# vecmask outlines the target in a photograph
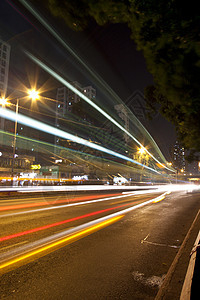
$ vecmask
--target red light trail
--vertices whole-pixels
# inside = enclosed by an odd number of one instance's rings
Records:
[[[113,210],[119,208],[130,205],[135,204],[140,202],[142,201],[137,201],[121,205],[114,207],[98,211],[97,211],[80,216],[69,219],[54,223],[39,227],[28,230],[10,235],[9,236],[5,236],[0,238],[0,242],[8,240],[25,235],[36,232],[40,231],[54,227],[61,225],[78,220],[92,216],[96,215]]]
[[[21,209],[33,207],[44,206],[51,205],[50,200],[47,204],[47,202],[41,202],[31,203],[15,205],[4,206],[0,207],[0,211],[4,211],[11,210]],[[72,202],[77,201],[92,200],[90,199],[94,200],[99,198],[102,197],[102,195],[90,195],[92,196],[87,196],[75,198],[68,199],[55,201],[57,202],[56,203],[56,204],[61,203]],[[117,196],[122,194],[120,193],[118,194],[111,194],[103,195],[103,196],[108,197]],[[55,203],[53,200],[52,203],[52,204]]]

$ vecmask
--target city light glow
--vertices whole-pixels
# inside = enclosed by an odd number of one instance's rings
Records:
[[[38,99],[39,99],[39,93],[34,89],[30,90],[28,90],[28,94],[30,98],[34,101]]]
[[[142,155],[143,154],[146,152],[146,148],[142,146],[143,147],[139,148],[138,153]]]
[[[0,98],[0,104],[3,108],[4,107],[7,105],[9,105],[9,101],[8,100],[4,98]]]

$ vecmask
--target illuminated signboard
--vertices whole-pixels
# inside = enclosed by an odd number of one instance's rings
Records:
[[[37,170],[41,169],[41,165],[39,164],[37,165],[31,165],[31,169],[33,170]]]

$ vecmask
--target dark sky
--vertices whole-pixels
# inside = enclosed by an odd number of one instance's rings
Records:
[[[153,78],[148,72],[146,66],[145,61],[141,52],[137,51],[135,43],[130,37],[131,33],[127,26],[122,24],[108,25],[101,27],[92,24],[85,32],[76,33],[67,28],[61,29],[65,38],[88,64],[105,80],[124,102],[136,91],[144,92],[144,88],[148,85],[153,84]],[[39,32],[41,29],[36,22],[35,24],[33,19],[22,11],[17,12],[12,6],[12,1],[0,0],[0,35],[3,39],[8,40],[17,35],[23,34],[32,28],[36,34],[44,36],[46,31]],[[173,126],[166,121],[158,114],[153,121],[146,121],[147,128],[163,152],[167,159],[169,159],[169,147],[172,146],[176,138]],[[73,79],[78,80],[84,85],[89,84],[83,75],[83,77],[76,78],[76,73],[71,72]],[[49,38],[47,33],[46,39]]]

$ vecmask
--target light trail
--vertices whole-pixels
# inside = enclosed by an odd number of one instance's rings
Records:
[[[110,225],[114,222],[120,220],[126,214],[138,208],[142,207],[151,203],[157,199],[168,194],[166,192],[160,196],[144,202],[134,206],[112,214],[89,222],[67,230],[63,232],[54,235],[50,237],[44,238],[40,240],[21,247],[10,252],[1,257],[4,257],[0,265],[0,270],[6,269],[8,267],[12,266],[29,258],[31,258],[34,260],[35,255],[37,258],[37,254],[44,255],[49,254],[48,250],[53,251],[57,246],[61,247],[65,245],[69,242],[73,242],[91,233],[108,225]],[[14,260],[9,258],[10,254],[15,256]],[[61,237],[66,236],[63,238]]]
[[[63,238],[65,239],[60,240],[36,250],[6,262],[2,264],[0,264],[0,270],[31,257],[35,256],[35,255],[43,253],[48,250],[52,250],[59,247],[63,247],[63,246],[78,240],[94,232],[112,224],[115,222],[119,221],[123,216],[121,215],[122,216],[115,217],[104,221],[96,225],[90,227],[80,232],[74,233],[76,234]]]
[[[51,201],[53,203],[55,202],[53,201],[48,200],[48,202],[37,202],[33,203],[19,204],[14,205],[0,206],[0,211],[5,211],[9,210],[22,209],[27,208],[40,206],[44,206],[51,205]],[[103,195],[90,195],[92,196],[87,196],[68,199],[61,200],[57,200],[56,203],[63,203],[70,202],[86,201],[86,200],[99,198]],[[104,195],[107,197],[115,196],[116,194],[106,194],[108,195]],[[122,194],[117,194],[117,195],[121,195]]]
[[[41,211],[52,210],[57,209],[74,206],[84,205],[88,204],[92,204],[96,202],[99,202],[111,200],[125,197],[139,195],[145,194],[156,193],[167,191],[166,194],[173,192],[180,191],[195,190],[199,190],[199,187],[195,185],[189,184],[178,185],[174,185],[170,184],[172,185],[156,186],[156,190],[154,185],[151,190],[147,190],[133,191],[122,192],[122,195],[113,197],[103,198],[102,198],[95,200],[81,202],[55,206],[51,207],[36,209],[37,210],[24,211],[15,213],[0,215],[0,219],[1,218],[18,215],[30,213],[37,213]],[[83,191],[86,187],[90,190],[96,190],[95,189],[95,186],[91,186],[91,189],[90,189],[90,185],[85,187],[83,187]],[[124,187],[117,186],[113,186],[113,188],[117,188],[121,189]],[[75,187],[70,187],[75,191],[77,191]],[[101,186],[96,186],[96,188],[100,189],[101,187]],[[102,187],[103,188],[108,188],[104,186],[103,186]],[[73,191],[71,190],[69,189],[69,191]]]
[[[159,165],[168,170],[172,172],[176,172],[176,171],[170,168],[169,168],[163,164],[154,156],[128,131],[122,126],[113,118],[107,113],[92,101],[77,89],[62,77],[54,71],[49,67],[42,62],[37,58],[27,51],[24,52],[29,56],[29,58],[32,60],[47,72],[59,81],[64,85],[66,86],[75,93],[81,98],[93,107],[98,111],[105,117],[109,120],[116,126],[134,140],[140,147],[145,148],[146,153],[152,157]]]
[[[73,141],[74,142],[88,147],[108,154],[122,159],[126,161],[129,161],[133,163],[143,167],[155,173],[160,174],[162,174],[156,170],[136,161],[126,156],[99,145],[84,139],[76,136],[64,131],[36,120],[33,119],[18,113],[18,114],[8,109],[1,107],[0,108],[0,116],[15,122],[17,121],[19,123],[49,134],[64,138],[64,139]]]
[[[55,191],[66,192],[89,191],[96,191],[117,190],[135,190],[156,189],[154,190],[159,189],[160,186],[152,186],[154,185],[148,186],[130,186],[110,185],[86,185],[82,184],[84,185],[72,185],[52,186],[36,186],[38,187],[32,186],[27,186],[19,187],[21,186],[13,187],[0,187],[0,192],[7,191],[15,191],[23,193],[34,192],[47,192],[52,191],[57,192]],[[165,185],[163,186],[167,186],[169,185]]]
[[[66,48],[69,53],[73,55],[77,60],[95,79],[111,96],[118,100],[120,104],[121,100],[118,96],[102,78],[95,72],[91,70],[91,69],[76,53],[53,28],[48,23],[27,0],[19,0],[24,7],[46,28],[57,40],[60,44]],[[112,118],[112,122],[122,130],[125,132],[142,147],[144,146],[132,135],[124,128]],[[156,161],[165,168],[171,171],[171,172],[175,172],[175,170],[169,168],[161,163],[147,150],[145,151]],[[157,148],[159,149],[157,145],[148,132],[144,127],[137,119],[134,115],[136,121],[138,122],[143,129],[153,141]],[[96,107],[92,105],[94,104],[91,100],[86,97],[87,98],[82,100],[84,100],[94,107]],[[100,109],[102,114],[108,115],[110,120],[111,117],[105,112],[97,106],[98,110]],[[30,56],[32,54],[26,53]],[[55,73],[55,75],[59,75],[57,74]],[[78,89],[77,92],[79,92]]]
[[[55,227],[72,222],[83,219],[93,216],[110,211],[126,206],[134,204],[142,201],[141,199],[140,201],[136,201],[129,203],[109,208],[103,210],[97,211],[83,215],[69,219],[61,221],[35,228],[21,232],[20,232],[2,237],[0,237],[0,242],[6,241],[9,240],[29,234],[45,230],[51,228]]]
[[[2,218],[6,217],[19,215],[24,214],[33,213],[37,213],[43,211],[53,210],[58,209],[69,207],[85,205],[101,202],[106,201],[112,200],[120,198],[126,198],[124,197],[134,196],[140,194],[140,195],[142,194],[136,191],[128,194],[113,197],[103,198],[99,198],[101,199],[87,201],[75,203],[68,204],[55,206],[51,207],[44,208],[40,208],[35,210],[24,211],[15,213],[0,215],[0,218]],[[154,192],[152,191],[143,191],[143,194],[152,193]],[[156,192],[153,193],[157,193],[157,190]]]

